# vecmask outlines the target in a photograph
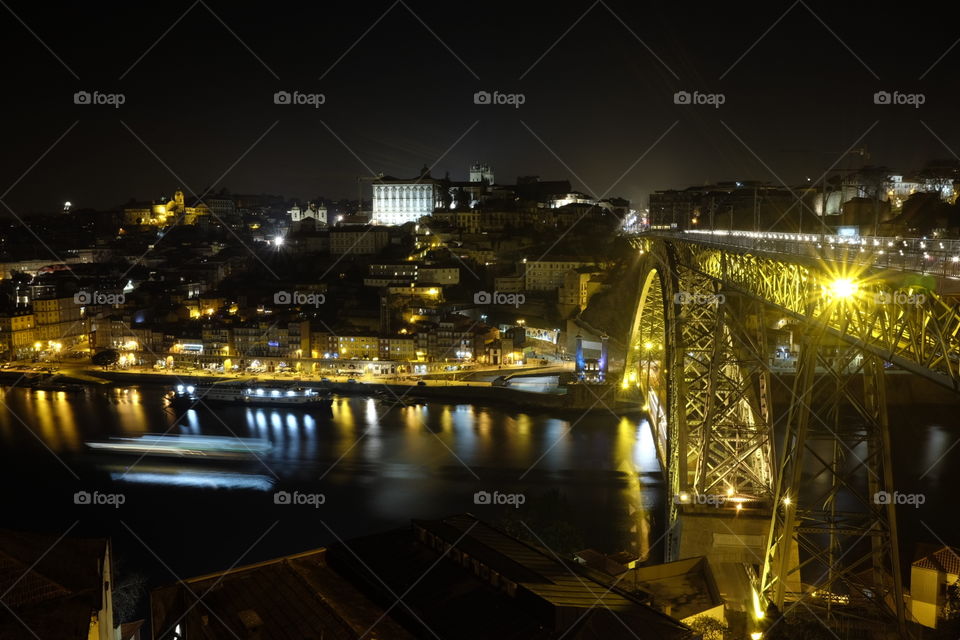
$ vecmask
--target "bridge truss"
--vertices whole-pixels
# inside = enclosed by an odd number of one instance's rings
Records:
[[[894,505],[877,497],[893,492],[884,368],[889,363],[960,391],[960,317],[955,306],[910,274],[879,269],[834,253],[831,260],[701,242],[684,236],[647,236],[635,240],[645,262],[641,292],[633,323],[620,396],[639,400],[647,410],[670,489],[667,559],[678,558],[681,514],[712,496],[734,518],[744,509],[769,513],[769,528],[756,579],[758,618],[765,602],[775,604],[780,611],[800,604],[825,621],[839,625],[852,618],[906,631]],[[771,326],[792,325],[801,343],[787,408],[774,425],[771,407],[771,367],[766,332]]]

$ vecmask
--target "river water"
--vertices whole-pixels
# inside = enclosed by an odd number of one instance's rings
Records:
[[[247,551],[242,562],[256,561],[407,524],[414,518],[432,518],[469,511],[498,523],[524,522],[549,545],[567,551],[580,547],[648,553],[649,529],[662,526],[662,487],[655,451],[645,423],[601,411],[579,419],[464,404],[394,405],[386,400],[356,396],[335,398],[329,410],[297,410],[239,407],[191,410],[183,414],[166,405],[163,388],[143,387],[66,393],[7,388],[2,398],[6,408],[0,416],[0,470],[6,488],[0,526],[61,532],[79,521],[72,534],[111,535],[118,553],[149,564],[149,575],[174,580],[162,563],[182,578],[230,566]],[[108,457],[90,453],[84,442],[161,432],[165,433],[269,438],[274,448],[259,459],[227,466],[200,462]],[[522,494],[522,506],[475,504],[474,493]],[[324,496],[322,505],[275,504],[276,491]],[[120,505],[74,504],[76,491],[122,496]],[[270,532],[252,549],[248,550],[268,528]]]
[[[590,547],[607,552],[626,550],[655,559],[661,558],[665,491],[648,425],[638,417],[622,417],[606,411],[561,417],[503,407],[434,403],[392,407],[389,400],[357,396],[336,398],[329,410],[297,410],[239,407],[191,410],[181,415],[166,404],[163,388],[146,386],[65,393],[3,388],[0,418],[0,467],[4,488],[0,527],[84,535],[111,536],[123,569],[139,572],[157,584],[311,548],[407,524],[413,518],[433,518],[468,511],[513,530],[529,529],[542,543],[560,552]],[[908,564],[917,542],[960,544],[960,526],[953,495],[960,459],[957,411],[932,406],[891,408],[895,480],[898,491],[925,493],[925,505],[899,508],[902,551]],[[270,440],[274,447],[260,459],[229,465],[91,455],[84,442],[163,432],[182,434],[256,437]],[[475,504],[474,493],[522,494],[522,506]],[[74,504],[77,491],[121,496],[122,504]],[[276,504],[276,491],[323,497],[306,504]]]

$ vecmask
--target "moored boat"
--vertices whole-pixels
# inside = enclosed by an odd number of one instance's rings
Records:
[[[238,404],[256,406],[278,406],[295,408],[300,407],[304,408],[329,405],[332,401],[328,390],[280,383],[259,382],[255,380],[243,382],[218,383],[207,385],[178,384],[173,392],[172,399],[175,403],[193,405],[197,403],[226,404]]]

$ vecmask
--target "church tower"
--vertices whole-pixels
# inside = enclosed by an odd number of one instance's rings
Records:
[[[469,182],[476,183],[481,182],[485,182],[490,185],[494,183],[494,176],[493,172],[488,164],[476,162],[471,165],[469,173]]]

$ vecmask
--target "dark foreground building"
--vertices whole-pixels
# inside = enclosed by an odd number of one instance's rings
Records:
[[[115,640],[122,630],[114,625],[112,606],[113,573],[110,542],[105,539],[78,539],[2,530],[0,534],[0,626],[0,640],[34,640],[38,638],[64,640]],[[129,627],[123,631],[123,640],[127,640],[136,630]]]
[[[684,624],[656,610],[638,598],[594,580],[573,562],[564,562],[548,551],[525,543],[467,514],[437,520],[413,522],[410,528],[372,535],[322,549],[198,578],[155,590],[150,598],[155,639],[288,638],[294,639],[409,638],[535,640],[689,639],[694,636]]]

